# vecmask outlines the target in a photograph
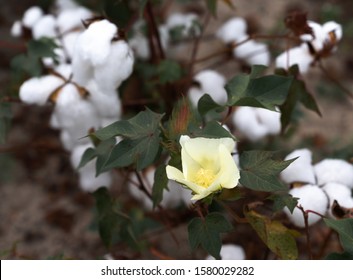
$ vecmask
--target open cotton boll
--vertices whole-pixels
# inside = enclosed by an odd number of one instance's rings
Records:
[[[335,200],[339,203],[340,206],[347,208],[353,208],[353,199],[351,195],[351,189],[344,185],[336,183],[327,183],[322,188],[329,198],[329,207],[328,212],[331,217],[335,217],[332,213],[332,206]]]
[[[284,182],[288,184],[296,182],[315,184],[316,182],[314,170],[312,163],[312,152],[307,149],[298,149],[289,154],[285,158],[285,160],[289,160],[298,157],[294,162],[293,162],[285,169],[280,173],[280,177]]]
[[[48,75],[41,77],[37,78],[35,77],[28,80],[23,83],[20,88],[19,92],[19,96],[22,102],[29,104],[44,105],[48,100],[50,96],[54,91],[65,82],[61,79],[52,75]]]
[[[56,27],[56,20],[54,16],[52,15],[46,15],[42,17],[34,24],[34,25],[32,29],[32,34],[34,39],[38,39],[42,37],[44,37],[53,38],[57,36]]]
[[[14,22],[11,28],[11,32],[10,30],[11,36],[15,37],[19,37],[22,36],[23,32],[22,34],[22,25],[21,21],[18,20]]]
[[[61,127],[57,117],[55,113],[56,112],[53,112],[50,118],[49,122],[49,126],[54,129],[60,129]]]
[[[67,9],[65,10],[60,13],[57,18],[57,25],[60,33],[62,34],[67,32],[72,31],[77,28],[78,29],[83,29],[84,27],[82,23],[82,21],[83,21],[92,17],[93,17],[93,13],[91,11],[84,7],[75,7],[77,8]]]
[[[241,246],[232,244],[226,244],[222,245],[220,252],[221,259],[224,260],[245,260],[246,256],[244,249]],[[210,255],[209,254],[206,258],[206,260],[215,260],[215,258]]]
[[[266,44],[257,42],[253,40],[250,40],[234,48],[233,51],[234,56],[242,60],[243,60],[250,65],[264,65],[268,66],[270,63],[270,54],[268,48]],[[248,38],[244,37],[243,38],[238,41],[241,41],[245,40]]]
[[[166,25],[169,31],[170,31],[175,28],[184,27],[181,33],[183,37],[187,37],[191,35],[192,34],[199,34],[200,30],[198,26],[194,24],[199,20],[197,19],[199,19],[197,15],[193,13],[184,13],[186,14],[178,13],[172,13],[168,18],[166,22]]]
[[[72,150],[75,146],[77,144],[75,140],[71,135],[70,132],[64,129],[60,131],[60,140],[62,144],[62,145],[66,151],[72,151]]]
[[[246,36],[247,29],[247,25],[246,21],[242,18],[238,17],[234,17],[225,22],[218,30],[216,33],[216,36],[225,43],[237,42]]]
[[[281,120],[280,122],[281,115],[279,112],[273,111],[267,109],[261,108],[254,108],[255,112],[259,119],[260,123],[264,124],[265,125],[267,129],[269,134],[274,135],[276,135],[280,133],[281,129]]]
[[[66,10],[74,9],[79,7],[77,3],[73,0],[56,0],[55,3],[55,7],[58,13],[60,13]]]
[[[331,41],[330,33],[333,32],[335,36],[335,41],[340,41],[342,38],[343,33],[342,30],[342,26],[334,21],[328,21],[330,22],[326,22],[322,27],[322,28],[326,35],[325,41]]]
[[[65,64],[60,64],[54,67],[54,71],[61,75],[61,76],[67,80],[70,80],[70,78],[72,74],[72,66],[71,64],[63,63]]]
[[[255,142],[262,139],[268,134],[268,130],[264,124],[260,123],[256,115],[254,108],[243,106],[245,107],[240,107],[233,113],[232,120],[237,130],[243,134],[246,138],[253,142]]]
[[[109,58],[105,63],[101,64],[95,66],[94,71],[94,78],[100,88],[104,91],[111,91],[119,87],[121,83],[131,75],[133,68],[134,58],[132,50],[129,46],[125,41],[120,40],[116,42],[113,42],[110,49]]]
[[[92,79],[94,74],[94,70],[92,66],[88,60],[83,59],[83,58],[80,53],[77,49],[77,43],[74,48],[74,54],[72,58],[72,69],[73,75],[72,80],[80,85],[84,86],[88,84],[91,79]]]
[[[314,35],[309,34],[305,34],[300,36],[301,40],[308,42],[312,45],[316,52],[318,52],[322,50],[324,46],[326,36],[326,32],[323,29],[321,25],[317,23],[312,21],[308,21],[308,25],[312,28],[313,34]]]
[[[209,94],[216,103],[223,105],[227,102],[227,93],[224,87],[226,83],[224,76],[215,71],[211,70],[203,70],[194,76],[194,81],[198,82],[201,88],[193,87],[191,88],[188,95],[193,105],[196,107],[199,100],[205,93]]]
[[[307,45],[303,44],[303,45],[290,49],[289,50],[282,53],[277,57],[275,62],[276,66],[276,68],[282,68],[287,69],[296,64],[298,65],[300,72],[304,74],[307,73],[311,65],[314,60],[314,58],[310,53]]]
[[[43,12],[41,8],[37,6],[33,6],[31,7],[25,11],[25,12],[22,19],[23,26],[24,26],[31,29],[39,19],[43,16]]]
[[[62,38],[62,46],[65,50],[67,54],[69,59],[72,59],[74,55],[76,41],[81,32],[72,32],[65,34]]]
[[[353,165],[343,160],[339,159],[325,159],[314,165],[314,169],[316,174],[318,185],[325,185],[323,184],[334,182],[342,184],[352,189],[353,187]]]
[[[322,189],[315,185],[304,185],[304,186],[297,188],[292,189],[288,192],[295,198],[299,198],[298,205],[301,205],[305,211],[310,210],[314,211],[322,215],[325,215],[328,205],[328,199],[325,193]],[[290,213],[289,209],[285,206],[284,210],[290,221],[295,225],[299,227],[305,227],[305,223],[302,211],[296,207],[293,212],[294,213]],[[308,215],[308,226],[312,225],[320,220],[321,218],[320,216],[309,212]]]
[[[151,54],[150,53],[149,44],[147,39],[144,35],[140,34],[137,34],[133,36],[128,42],[131,48],[134,52],[136,56],[137,57],[143,60],[145,60],[149,59]]]
[[[66,56],[62,48],[56,48],[55,47],[54,52],[56,55],[56,61],[51,57],[46,57],[42,58],[42,61],[44,65],[48,68],[53,68],[57,66],[55,65],[62,64],[63,64],[67,62],[66,60]]]

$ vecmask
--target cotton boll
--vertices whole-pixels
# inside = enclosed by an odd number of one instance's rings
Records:
[[[84,86],[88,84],[91,79],[92,79],[94,74],[94,70],[92,66],[88,60],[83,59],[83,58],[80,53],[77,49],[77,45],[76,43],[74,50],[74,54],[72,58],[72,66],[73,76],[72,80],[80,85]]]
[[[332,206],[335,200],[339,203],[340,206],[347,208],[353,208],[353,199],[351,195],[351,189],[344,185],[336,183],[327,183],[322,188],[329,198],[329,207],[328,212],[331,217],[335,217],[332,213]]]
[[[42,58],[42,61],[44,65],[48,68],[52,68],[56,67],[57,64],[62,64],[66,63],[66,57],[64,52],[61,48],[57,48],[53,50],[56,55],[56,61],[51,57],[46,57]]]
[[[300,182],[314,184],[316,183],[314,168],[312,164],[312,152],[307,149],[298,149],[289,154],[285,158],[285,160],[289,160],[298,157],[294,162],[293,162],[285,169],[280,173],[280,178],[286,183],[291,184],[289,183]]]
[[[261,123],[265,125],[267,129],[269,134],[276,135],[280,133],[281,129],[281,120],[280,122],[281,114],[277,112],[261,108],[255,108],[255,112],[260,122]]]
[[[224,260],[244,260],[246,259],[246,255],[244,249],[240,246],[232,244],[224,244],[226,245],[222,245],[220,252],[221,259]],[[209,255],[206,258],[206,260],[215,260],[215,258]]]
[[[316,52],[318,52],[322,50],[324,46],[324,45],[326,34],[321,25],[317,23],[312,21],[308,21],[308,25],[312,28],[313,34],[314,35],[309,34],[305,34],[300,36],[301,39],[305,42],[310,42],[311,46],[312,45]]]
[[[250,141],[255,142],[264,138],[268,133],[268,131],[265,125],[259,122],[254,110],[255,109],[251,107],[247,107],[243,106],[245,107],[239,107],[234,113],[232,117],[232,120],[237,130],[241,132],[244,136],[250,140]]]
[[[61,130],[60,133],[60,140],[63,146],[66,151],[72,151],[72,150],[75,146],[77,144],[75,140],[76,139],[73,139],[69,131],[65,130]]]
[[[48,100],[50,96],[54,91],[65,82],[56,76],[48,75],[42,77],[36,78],[32,78],[24,82],[21,86],[19,92],[19,96],[22,102],[29,104],[44,105]]]
[[[151,54],[150,53],[149,44],[147,39],[144,35],[140,34],[136,34],[128,42],[131,48],[134,52],[136,56],[137,57],[143,60],[145,60],[149,59]]]
[[[216,103],[223,105],[227,102],[227,93],[224,87],[226,83],[225,77],[215,71],[211,70],[204,70],[195,75],[194,80],[200,84],[200,88],[194,88],[196,87],[191,88],[188,95],[192,103],[196,107],[199,100],[205,93],[209,94]]]
[[[160,25],[158,28],[161,44],[163,49],[166,50],[168,49],[169,41],[170,41],[170,37],[168,29],[166,25]]]
[[[218,30],[216,34],[217,37],[225,43],[238,42],[243,38],[246,36],[247,26],[247,25],[246,21],[242,18],[238,17],[235,17],[230,19],[221,26]]]
[[[115,89],[120,86],[121,83],[131,75],[133,68],[134,58],[133,53],[129,46],[125,41],[120,40],[111,44],[109,59],[105,63],[95,66],[94,71],[94,78],[100,88],[104,91],[110,91]]]
[[[182,36],[186,38],[187,37],[193,33],[194,34],[199,34],[200,30],[199,29],[194,23],[198,21],[198,17],[196,14],[190,13],[184,14],[178,13],[174,13],[169,16],[167,20],[166,25],[169,31],[175,28],[181,27],[185,27],[182,31]]]
[[[74,169],[77,169],[78,167],[82,157],[84,153],[87,149],[92,148],[94,147],[92,143],[86,143],[88,144],[81,145],[77,145],[72,151],[70,158],[71,164]]]
[[[11,28],[11,32],[10,30],[11,36],[15,37],[19,37],[22,36],[22,25],[21,21],[18,20],[14,22]]]
[[[68,58],[72,59],[74,55],[76,41],[81,32],[72,32],[65,34],[62,38],[62,44],[68,56]]]
[[[325,44],[330,44],[334,45],[338,43],[342,38],[343,33],[342,30],[342,26],[339,24],[333,21],[328,21],[330,22],[326,22],[322,27],[326,35],[325,40]]]
[[[44,37],[53,38],[57,36],[56,27],[56,20],[54,16],[50,15],[46,15],[42,17],[35,23],[35,24],[32,29],[32,32],[34,39],[38,39],[42,37]]]
[[[343,160],[339,159],[325,159],[314,165],[314,169],[316,174],[318,185],[322,185],[333,182],[342,184],[352,189],[353,187],[353,165]]]
[[[245,61],[246,62],[250,65],[264,65],[268,66],[270,63],[270,56],[267,45],[263,44],[264,43],[259,43],[253,40],[250,40],[234,48],[233,51],[234,56]],[[242,41],[246,39],[246,37],[245,37],[239,41]]]
[[[311,65],[314,60],[314,58],[310,53],[307,45],[301,45],[301,46],[290,49],[288,51],[284,52],[277,57],[275,62],[276,66],[276,68],[282,68],[287,69],[296,64],[298,65],[300,72],[304,74],[307,73]]]
[[[57,117],[55,113],[53,112],[50,118],[49,122],[49,126],[54,129],[60,129],[61,127]]]
[[[22,20],[23,26],[24,26],[31,29],[39,19],[43,16],[43,12],[41,8],[37,6],[31,6],[24,14]]]
[[[71,31],[76,28],[83,29],[83,26],[82,21],[83,21],[92,17],[93,13],[89,10],[87,8],[81,7],[76,7],[78,8],[67,9],[63,11],[58,15],[57,20],[57,25],[60,33],[62,34]]]
[[[77,3],[73,0],[56,0],[55,2],[55,6],[58,12],[58,13],[62,12],[66,10],[74,9],[79,7]]]
[[[54,68],[54,71],[59,74],[64,78],[67,80],[70,80],[72,73],[72,65],[70,64],[66,64],[60,64]]]
[[[305,210],[311,210],[323,215],[325,214],[328,206],[328,199],[326,195],[322,189],[315,185],[306,185],[301,187],[292,189],[289,193],[294,197],[299,198],[298,205],[301,205]],[[283,209],[290,221],[295,225],[299,227],[305,227],[305,223],[302,211],[296,207],[293,212],[294,213],[290,213],[289,209],[287,207]],[[308,226],[312,225],[320,220],[321,218],[320,216],[313,213],[308,213]]]

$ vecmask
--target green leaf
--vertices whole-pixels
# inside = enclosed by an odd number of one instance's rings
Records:
[[[16,80],[19,80],[23,79],[23,76],[26,75],[38,77],[41,76],[42,72],[42,67],[38,58],[33,56],[30,56],[26,54],[21,54],[14,57],[11,62],[11,68],[15,77]]]
[[[81,160],[78,167],[77,167],[78,169],[84,166],[89,162],[94,159],[97,155],[95,149],[91,148],[88,148],[84,153],[81,158]]]
[[[293,260],[298,258],[298,251],[295,238],[294,237],[294,231],[290,230],[280,223],[281,222],[271,220],[267,217],[259,214],[254,211],[248,211],[250,212],[245,212],[245,216],[250,224],[257,233],[261,239],[273,253],[275,253],[279,258]]]
[[[43,37],[38,40],[32,40],[28,42],[28,54],[31,56],[39,58],[49,57],[55,59],[57,58],[57,54],[53,51],[58,47],[54,40],[50,38]]]
[[[152,189],[152,194],[153,206],[154,208],[162,201],[163,197],[163,191],[168,188],[168,178],[166,172],[166,167],[163,163],[162,165],[158,166],[154,175],[154,181]]]
[[[325,218],[324,220],[327,226],[328,226],[336,231],[339,235],[340,241],[342,246],[346,252],[352,255],[353,255],[353,219],[345,219],[337,220]]]
[[[205,127],[201,129],[198,127],[189,127],[189,135],[193,137],[218,138],[224,138],[226,137],[231,138],[235,140],[235,137],[226,129],[219,123],[216,121],[212,121],[207,123]]]
[[[296,206],[298,202],[298,198],[294,198],[293,196],[288,193],[284,192],[286,193],[277,193],[270,196],[267,198],[273,201],[273,211],[278,212],[278,211],[282,211],[284,207],[287,207],[290,211],[292,213]]]
[[[232,106],[248,106],[265,108],[271,110],[276,110],[276,106],[282,105],[286,99],[288,93],[293,80],[292,77],[285,77],[277,75],[271,75],[253,79],[251,79],[249,75],[241,75],[232,79],[225,87],[229,96],[229,100],[228,104]]]
[[[198,104],[198,109],[199,113],[203,116],[207,113],[212,110],[223,111],[225,108],[225,106],[222,106],[216,103],[209,94],[205,94],[199,99]]]
[[[206,0],[207,7],[211,14],[215,17],[216,17],[217,11],[217,0]]]
[[[274,152],[264,151],[249,151],[247,152],[243,152],[240,156],[240,163],[241,167],[240,174],[240,183],[244,186],[253,190],[270,192],[275,191],[287,190],[287,188],[278,178],[279,173],[291,164],[295,159],[288,160],[284,161],[273,159],[274,155]]]
[[[158,66],[157,71],[159,76],[159,80],[161,84],[170,83],[179,80],[182,76],[182,69],[180,65],[175,61],[171,60],[162,60]]]
[[[331,253],[324,258],[327,260],[353,260],[353,254],[347,253],[349,252],[346,252],[342,253]]]
[[[217,259],[220,259],[220,251],[222,244],[220,234],[232,230],[232,225],[226,220],[222,214],[215,212],[206,216],[204,219],[200,218],[195,218],[191,220],[188,226],[189,242],[191,249],[194,250],[200,245],[211,255]]]
[[[261,65],[252,65],[250,74],[250,78],[253,79],[260,77],[264,72],[267,68],[267,66]]]

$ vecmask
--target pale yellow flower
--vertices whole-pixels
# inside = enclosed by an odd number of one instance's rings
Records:
[[[200,137],[191,139],[189,136],[183,135],[180,139],[181,148],[182,172],[176,168],[168,165],[166,168],[166,172],[169,179],[176,181],[193,191],[194,195],[191,200],[198,200],[207,197],[207,196],[224,188],[230,189],[236,186],[240,177],[238,168],[233,159],[231,153],[234,150],[235,144],[234,140],[230,138],[226,138],[212,139]]]

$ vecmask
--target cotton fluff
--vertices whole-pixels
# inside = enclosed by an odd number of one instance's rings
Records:
[[[10,30],[11,36],[15,37],[19,37],[22,36],[22,25],[21,21],[18,20],[14,22],[11,28],[11,32]]]
[[[272,111],[266,109],[258,108],[244,106],[237,108],[232,117],[232,120],[237,130],[241,132],[248,139],[253,142],[260,140],[269,135],[274,135],[280,133],[280,113]]]
[[[318,185],[325,185],[323,184],[334,182],[342,184],[352,189],[353,187],[353,165],[343,160],[339,159],[325,159],[314,165],[314,169],[316,174]]]
[[[285,169],[280,173],[280,177],[284,182],[288,184],[296,182],[300,182],[304,183],[315,184],[316,180],[314,170],[312,163],[312,152],[307,149],[298,149],[289,154],[285,157],[285,161],[299,157],[293,162]]]
[[[49,126],[54,129],[60,129],[60,124],[57,117],[55,113],[53,112],[50,118],[49,122]]]
[[[335,200],[337,201],[340,206],[347,208],[353,208],[353,199],[351,195],[351,190],[346,186],[341,184],[335,183],[327,183],[322,188],[329,198],[329,207],[328,212],[331,217],[335,217],[332,213],[332,206]]]
[[[66,10],[74,9],[79,7],[77,3],[73,0],[56,0],[55,2],[55,6],[57,10],[58,13],[62,12]]]
[[[37,6],[33,6],[31,7],[25,11],[25,12],[22,19],[23,26],[24,26],[31,29],[39,20],[43,15],[43,12],[41,8]]]
[[[52,68],[56,67],[56,65],[65,63],[68,61],[66,61],[67,59],[65,54],[62,48],[56,48],[55,47],[54,52],[56,56],[56,57],[55,61],[52,57],[43,57],[42,60],[43,64],[48,68]]]
[[[224,76],[213,70],[204,70],[195,75],[194,79],[200,86],[195,86],[190,89],[188,93],[189,98],[192,104],[196,107],[200,98],[206,93],[209,94],[216,103],[223,105],[227,102],[227,93],[224,87],[226,83]]]
[[[83,21],[92,17],[93,13],[89,10],[87,8],[81,7],[76,7],[78,8],[67,9],[63,11],[58,15],[57,20],[57,24],[59,31],[61,34],[69,32],[74,30],[75,29],[83,29],[83,26],[82,21]]]
[[[71,33],[67,33],[63,36],[62,37],[62,47],[64,48],[69,59],[72,59],[74,55],[75,45],[76,45],[76,41],[81,32],[69,32]]]
[[[314,211],[322,215],[325,215],[328,205],[328,199],[325,193],[322,189],[315,185],[305,185],[298,188],[292,188],[289,192],[294,198],[299,198],[298,205],[301,205],[305,211],[310,210]],[[290,213],[289,209],[285,206],[284,210],[290,221],[295,225],[299,227],[305,227],[305,223],[303,214],[301,210],[297,208],[294,209],[293,213]],[[322,218],[318,215],[310,212],[308,214],[308,226],[312,225],[320,220]]]
[[[242,18],[238,17],[235,17],[230,19],[221,26],[216,33],[216,36],[225,43],[239,42],[240,40],[246,36],[247,26],[247,25],[246,21]]]
[[[29,104],[44,105],[48,100],[51,94],[60,86],[65,83],[63,80],[55,76],[51,75],[47,75],[39,78],[35,77],[28,80],[23,83],[20,88],[19,92],[19,96],[22,102]]]
[[[74,140],[70,133],[70,132],[64,129],[63,128],[60,132],[60,140],[64,149],[67,151],[71,152],[75,146],[75,145],[82,144],[87,144],[84,142],[89,142],[87,141],[81,141],[84,143],[77,143],[79,142]],[[59,127],[60,129],[60,124]]]
[[[57,36],[56,27],[56,20],[54,16],[52,15],[46,15],[42,17],[34,24],[34,25],[32,29],[32,34],[34,39],[39,39],[43,37],[53,38]]]
[[[55,65],[54,71],[63,77],[64,79],[69,80],[70,80],[72,73],[72,68],[71,64],[63,63],[64,64],[60,64],[56,66]]]
[[[276,66],[276,68],[282,68],[287,69],[296,64],[297,64],[301,73],[307,73],[310,67],[314,60],[314,58],[310,53],[307,45],[305,44],[301,44],[303,45],[288,50],[282,53],[277,57],[275,62]]]
[[[131,48],[136,56],[137,57],[143,60],[146,60],[150,58],[150,51],[148,39],[146,37],[143,31],[145,25],[144,21],[140,20],[135,23],[132,29],[133,31],[133,35],[128,41],[129,44]]]
[[[223,244],[220,251],[221,260],[244,260],[246,259],[246,255],[244,250],[241,246],[232,244]],[[210,255],[209,254],[206,258],[206,260],[215,260],[215,258]]]
[[[250,40],[234,48],[233,51],[234,56],[242,60],[244,60],[247,64],[252,65],[264,65],[268,66],[270,63],[270,54],[268,48],[266,44],[257,42],[253,40]],[[245,37],[238,41],[242,41],[248,39]]]
[[[95,164],[96,160],[94,159],[82,167],[78,170],[79,176],[79,180],[81,189],[88,192],[92,192],[96,191],[99,187],[107,187],[109,188],[112,182],[112,177],[110,172],[103,173],[96,177],[96,171]],[[90,144],[76,146],[73,150],[71,156],[71,163],[74,168],[78,168],[78,166],[81,160],[82,156],[87,149],[92,147],[92,144],[88,143]]]
[[[100,121],[96,110],[91,103],[87,100],[81,97],[76,86],[72,84],[68,84],[61,89],[61,90],[56,101],[56,105],[54,111],[57,117],[60,127],[66,129],[70,134],[74,141],[78,143],[82,143],[89,142],[89,139],[87,137],[83,138],[82,137],[86,136],[89,130],[89,129],[93,128],[97,129],[100,125]]]
[[[167,20],[166,25],[169,31],[170,31],[176,28],[184,27],[181,33],[183,38],[186,38],[193,34],[199,34],[200,30],[198,26],[194,23],[198,21],[198,17],[196,14],[192,13],[188,13],[184,14],[180,13],[174,13],[169,16]]]

